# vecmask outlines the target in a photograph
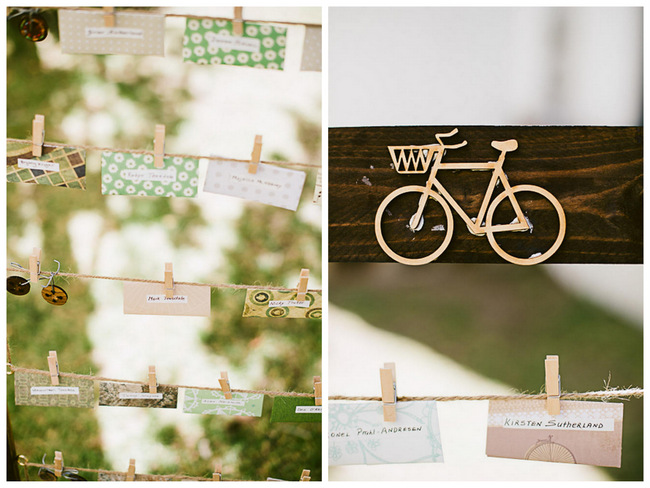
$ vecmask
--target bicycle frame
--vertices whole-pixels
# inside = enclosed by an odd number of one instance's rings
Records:
[[[528,231],[530,227],[516,199],[502,167],[505,160],[506,151],[502,151],[497,161],[484,163],[476,162],[443,163],[442,159],[446,149],[456,148],[461,146],[446,146],[442,144],[435,144],[430,146],[430,151],[437,151],[426,185],[428,189],[436,189],[465,222],[471,233],[481,236],[488,230],[495,232],[518,231]],[[453,197],[436,178],[438,170],[493,170],[492,175],[478,214],[474,222]],[[500,180],[517,216],[517,220],[507,224],[492,225],[489,229],[483,222],[496,185]],[[424,193],[420,199],[417,212],[413,217],[413,222],[420,222],[428,196]]]

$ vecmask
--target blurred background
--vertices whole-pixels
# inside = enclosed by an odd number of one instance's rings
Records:
[[[398,395],[474,395],[540,391],[544,384],[544,359],[547,354],[559,354],[563,389],[570,391],[599,390],[609,386],[643,386],[643,266],[551,265],[523,268],[507,265],[430,264],[424,267],[408,267],[397,264],[329,264],[329,395],[379,395],[378,369],[386,361],[396,361]],[[572,8],[330,8],[329,13],[329,127],[403,125],[642,125],[642,8]],[[634,399],[625,404],[622,468],[608,469],[485,457],[487,401],[443,402],[438,404],[445,464],[428,464],[331,467],[328,472],[331,480],[643,480],[643,401]]]
[[[66,55],[59,50],[56,10],[43,12],[50,28],[47,39],[37,44],[20,37],[17,20],[7,21],[7,137],[30,139],[33,114],[45,114],[45,141],[133,149],[153,149],[154,124],[166,124],[166,152],[250,159],[255,133],[264,135],[262,159],[319,164],[321,159],[321,73],[299,72],[304,26],[289,26],[286,64],[283,72],[236,67],[202,66],[181,61],[184,18],[166,18],[165,57]],[[99,183],[100,153],[88,151],[86,192],[25,184],[7,184],[7,260],[25,264],[33,246],[42,247],[43,270],[52,270],[54,258],[62,262],[62,271],[99,275],[162,279],[165,261],[173,261],[176,281],[269,285],[295,287],[302,267],[310,268],[309,288],[321,288],[321,207],[311,203],[317,170],[309,167],[298,212],[201,192],[196,199],[101,196]],[[25,297],[7,296],[7,332],[13,365],[46,370],[48,350],[57,350],[61,371],[145,381],[148,364],[156,364],[159,383],[216,386],[220,370],[228,370],[232,388],[311,392],[313,376],[321,373],[321,321],[241,318],[245,291],[213,289],[211,318],[122,315],[122,283],[102,280],[57,279],[71,297],[63,307],[52,307],[33,291]],[[216,461],[223,463],[224,480],[298,479],[302,469],[311,469],[312,480],[321,480],[321,424],[270,422],[271,399],[267,397],[262,418],[225,417],[182,414],[182,393],[176,410],[103,407],[94,410],[13,406],[13,376],[7,376],[7,399],[17,451],[37,463],[45,452],[49,463],[58,449],[69,466],[125,471],[130,457],[136,459],[137,472],[210,476]],[[321,8],[244,8],[244,19],[320,23]],[[155,9],[165,13],[233,17],[233,8]],[[201,160],[199,188],[203,185],[208,160]]]

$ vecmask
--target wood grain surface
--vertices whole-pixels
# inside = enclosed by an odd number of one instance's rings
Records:
[[[449,145],[468,140],[468,146],[447,152],[442,162],[495,162],[500,153],[490,146],[493,140],[517,139],[519,146],[516,151],[508,153],[503,167],[511,186],[527,184],[540,186],[551,192],[560,202],[566,215],[566,236],[558,251],[546,263],[643,263],[643,127],[546,126],[458,126],[459,133],[443,142]],[[421,145],[435,143],[435,133],[451,132],[453,126],[329,128],[329,261],[392,262],[378,244],[374,229],[375,214],[380,203],[395,189],[408,185],[425,186],[429,172],[410,175],[398,174],[393,168],[387,145]],[[454,232],[450,245],[436,262],[505,263],[491,248],[485,237],[470,234],[461,218],[454,211]],[[470,217],[476,216],[490,177],[488,171],[447,170],[438,172],[438,178]],[[528,234],[519,232],[507,237],[517,244],[531,241]],[[423,233],[417,236],[419,245],[426,247],[428,237]]]

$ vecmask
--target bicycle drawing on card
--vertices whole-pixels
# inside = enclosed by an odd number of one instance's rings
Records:
[[[538,186],[526,184],[511,186],[503,169],[506,154],[517,149],[517,140],[492,141],[492,147],[501,152],[496,162],[464,162],[442,163],[446,151],[467,146],[467,141],[451,145],[444,144],[440,138],[455,136],[459,129],[447,133],[435,134],[437,144],[409,146],[388,146],[394,168],[399,174],[414,174],[425,173],[431,167],[430,175],[425,186],[408,185],[394,190],[380,204],[375,217],[375,231],[377,239],[384,252],[394,260],[407,265],[422,265],[436,260],[450,244],[454,223],[452,209],[457,213],[467,226],[470,233],[479,236],[485,235],[494,251],[505,260],[518,265],[531,265],[543,262],[556,252],[565,237],[566,223],[564,212],[558,200],[547,190]],[[493,171],[476,217],[471,219],[437,178],[438,170],[456,170]],[[531,214],[539,215],[538,223],[551,224],[550,239],[547,234],[543,235],[537,247],[531,252],[530,241],[520,249],[506,251],[496,238],[510,232],[528,232],[526,242],[541,235],[534,233],[536,220]],[[492,200],[493,195],[499,184],[504,189]],[[413,257],[415,247],[425,256]],[[519,203],[523,195],[528,195],[525,203]],[[414,244],[418,237],[422,237],[423,243]],[[388,243],[386,238],[394,238],[394,242]],[[433,234],[438,239],[431,243]],[[425,248],[432,243],[434,248]]]

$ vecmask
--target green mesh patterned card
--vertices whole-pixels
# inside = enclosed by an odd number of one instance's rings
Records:
[[[271,417],[271,422],[321,422],[322,418],[322,406],[316,406],[314,398],[308,397],[296,397],[278,396],[274,398]]]
[[[232,399],[226,399],[224,393],[218,390],[186,389],[183,410],[184,413],[188,413],[218,415],[250,416],[259,417],[262,415],[262,410],[264,398],[263,394],[239,392],[232,392]]]
[[[154,157],[150,154],[139,154],[107,151],[102,153],[101,164],[102,186],[101,184],[102,194],[107,195],[150,196],[171,197],[195,197],[198,189],[198,161],[190,158],[176,157],[164,157],[164,167],[160,169],[154,168]]]
[[[15,376],[15,404],[48,407],[61,407],[94,408],[94,381],[81,378],[59,377],[60,386],[52,386],[49,375],[16,371]]]
[[[286,39],[286,27],[248,22],[243,22],[243,34],[239,36],[233,35],[232,21],[205,19],[187,19],[186,28],[183,43],[183,61],[201,64],[245,66],[264,69],[283,70],[284,66]]]
[[[85,151],[74,147],[43,147],[42,156],[37,157],[32,155],[32,143],[12,142],[7,142],[7,181],[14,183],[29,183],[86,190],[86,172]]]
[[[322,319],[322,297],[321,292],[310,291],[306,294],[304,302],[296,300],[297,291],[286,291],[255,289],[248,289],[247,292],[242,317],[249,317],[278,318],[293,318]]]

